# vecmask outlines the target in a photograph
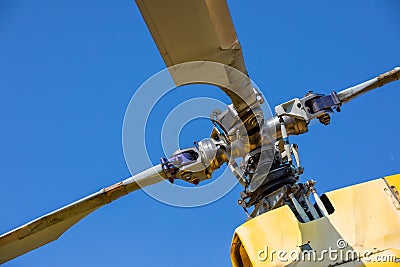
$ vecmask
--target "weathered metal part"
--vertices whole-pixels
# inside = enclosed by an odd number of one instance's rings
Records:
[[[290,145],[288,135],[286,129],[285,123],[283,118],[281,117],[280,116],[280,121],[282,137],[284,147],[284,151],[285,151],[287,156],[287,160],[289,163],[289,165],[292,161],[292,157],[291,156],[292,154]]]
[[[263,197],[284,186],[291,186],[297,182],[299,177],[292,165],[286,164],[275,168],[269,172],[264,172],[264,175],[262,175],[262,168],[259,168],[260,174],[255,173],[254,177],[261,182],[256,185],[254,190],[250,187],[245,190],[248,195],[249,199],[247,203],[247,207],[251,206],[255,203],[263,198]]]
[[[313,186],[311,189],[311,193],[312,193],[315,200],[316,204],[323,216],[327,216],[328,214],[328,212],[325,207],[323,203],[317,193],[315,188]]]
[[[240,168],[236,162],[232,159],[231,159],[228,164],[228,167],[232,173],[243,187],[246,187],[247,185],[247,181],[245,178],[244,171],[240,169]]]
[[[340,101],[336,92],[332,91],[329,95],[323,96],[311,101],[310,110],[311,113],[315,113],[326,110],[332,110],[332,108],[340,107],[341,102]]]
[[[338,97],[341,102],[341,103],[345,103],[359,96],[372,90],[383,86],[384,85],[389,83],[400,79],[400,67],[397,67],[392,70],[378,76],[377,77],[360,84],[354,86],[347,89],[345,89],[337,93]]]
[[[227,161],[227,158],[222,156],[224,155],[221,151],[221,150],[220,146],[217,146],[216,142],[212,139],[205,139],[197,143],[198,149],[200,153],[200,158],[202,161],[205,167],[209,170],[210,174],[215,170],[221,167],[221,165]]]
[[[176,178],[177,168],[167,159],[163,157],[161,157],[160,160],[163,171],[165,175],[169,181],[170,183],[174,183],[174,181]]]
[[[210,179],[213,172],[217,169],[221,167],[224,163],[228,162],[228,157],[226,157],[225,148],[223,143],[219,144],[214,139],[205,139],[196,143],[195,147],[175,151],[169,159],[162,159],[162,165],[165,175],[172,183],[174,179],[178,178],[196,185],[205,180]]]
[[[139,189],[144,186],[151,185],[164,180],[161,165],[157,165],[127,179],[117,183],[59,209],[49,213],[11,231],[0,236],[0,264],[8,261],[43,245],[51,242],[57,239],[67,230],[82,219],[97,209],[131,192]]]
[[[260,208],[257,215],[264,213],[268,211],[276,208],[282,205],[284,197],[286,196],[289,189],[288,190],[289,186],[284,186],[264,197],[260,202],[264,204],[260,207]]]
[[[330,123],[331,118],[329,114],[328,113],[324,113],[326,114],[323,114],[320,116],[318,118],[321,124],[325,125],[329,125]]]
[[[288,116],[304,120],[308,123],[311,118],[309,113],[305,108],[302,101],[298,98],[295,98],[291,100],[276,106],[275,108],[275,112],[278,117]]]
[[[297,119],[294,118],[289,116],[283,116],[283,119],[285,123],[285,126],[287,133],[288,136],[293,135],[299,135],[308,132],[308,129],[307,124],[305,120]],[[265,127],[268,128],[272,128],[276,129],[274,131],[275,135],[272,139],[278,140],[282,139],[281,125],[277,116],[275,116],[265,121]]]
[[[308,209],[311,214],[313,218],[313,219],[317,219],[320,218],[317,212],[307,196],[305,196],[304,199],[307,205]]]
[[[310,221],[307,215],[300,204],[294,196],[293,193],[290,193],[289,196],[297,212],[302,220],[302,222],[308,222]]]
[[[400,260],[400,213],[392,202],[392,197],[385,192],[393,192],[392,185],[396,190],[400,188],[400,175],[395,175],[351,186],[326,193],[326,200],[335,208],[329,215],[307,223],[300,223],[288,206],[283,206],[260,215],[238,227],[235,231],[231,247],[231,259],[234,267],[245,266],[281,266],[302,267],[325,266],[361,267],[384,266],[394,266],[395,260]],[[313,254],[316,255],[316,259],[307,260],[307,254],[302,254],[305,243]],[[291,251],[296,255],[306,255],[306,260],[291,259]],[[336,259],[323,251],[329,249],[338,251]],[[352,255],[353,250],[360,257],[346,260],[343,255]],[[286,261],[278,258],[278,251],[286,252]],[[376,261],[386,255],[388,262]],[[277,252],[271,258],[271,251]],[[364,252],[371,252],[367,257]]]
[[[295,159],[296,165],[298,169],[300,175],[303,174],[304,170],[304,169],[301,165],[299,153],[299,149],[297,144],[291,144],[291,150],[293,155]]]

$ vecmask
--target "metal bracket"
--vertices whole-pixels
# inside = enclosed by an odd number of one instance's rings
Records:
[[[165,158],[163,157],[161,157],[160,160],[162,168],[166,176],[169,181],[169,182],[173,184],[175,179],[176,179],[176,175],[178,171],[178,169]]]
[[[277,116],[279,117],[288,116],[293,117],[298,119],[302,119],[306,121],[308,123],[311,119],[308,112],[306,111],[302,101],[298,98],[294,98],[294,99],[279,105],[275,107],[275,111]]]

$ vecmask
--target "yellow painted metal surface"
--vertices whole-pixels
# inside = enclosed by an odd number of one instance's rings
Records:
[[[231,246],[231,259],[234,267],[245,266],[320,266],[339,265],[344,267],[357,266],[394,266],[400,259],[400,202],[396,192],[400,191],[400,174],[355,185],[330,192],[326,194],[334,209],[333,213],[325,217],[306,223],[300,223],[289,208],[285,206],[268,212],[248,221],[236,229]]]

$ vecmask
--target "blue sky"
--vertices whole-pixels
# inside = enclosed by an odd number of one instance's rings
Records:
[[[0,153],[1,209],[0,232],[4,232],[108,185],[130,176],[124,160],[121,141],[122,124],[125,110],[136,89],[150,76],[164,68],[164,64],[133,1],[1,0],[0,5]],[[400,4],[397,0],[317,1],[228,1],[243,50],[248,71],[265,95],[271,106],[303,95],[309,90],[327,93],[331,90],[339,90],[371,78],[400,64],[399,46],[400,42]],[[236,202],[242,188],[238,186],[218,202],[199,208],[178,208],[165,205],[138,191],[96,211],[70,230],[57,241],[18,258],[3,266],[230,266],[229,249],[234,229],[245,221],[245,215]],[[302,179],[315,179],[319,193],[399,172],[400,160],[400,145],[396,140],[400,120],[397,115],[400,96],[400,81],[362,97],[343,107],[342,113],[335,115],[330,126],[312,125],[308,134],[290,139],[299,144],[305,172]],[[208,135],[211,126],[203,120],[188,126],[182,133],[180,143],[185,145]],[[175,100],[194,96],[219,94],[211,90],[200,93],[182,89]],[[157,143],[160,134],[154,131],[147,138],[156,142],[149,153],[155,157],[162,152]],[[160,120],[155,119],[153,127],[157,128]]]

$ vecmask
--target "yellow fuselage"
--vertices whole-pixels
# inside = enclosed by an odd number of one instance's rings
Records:
[[[329,192],[325,194],[331,206],[329,215],[307,223],[300,223],[288,206],[283,206],[256,217],[239,226],[235,231],[231,247],[231,259],[234,267],[263,266],[294,266],[298,267],[309,266],[400,266],[400,204],[398,192],[400,191],[400,175],[393,175]]]

